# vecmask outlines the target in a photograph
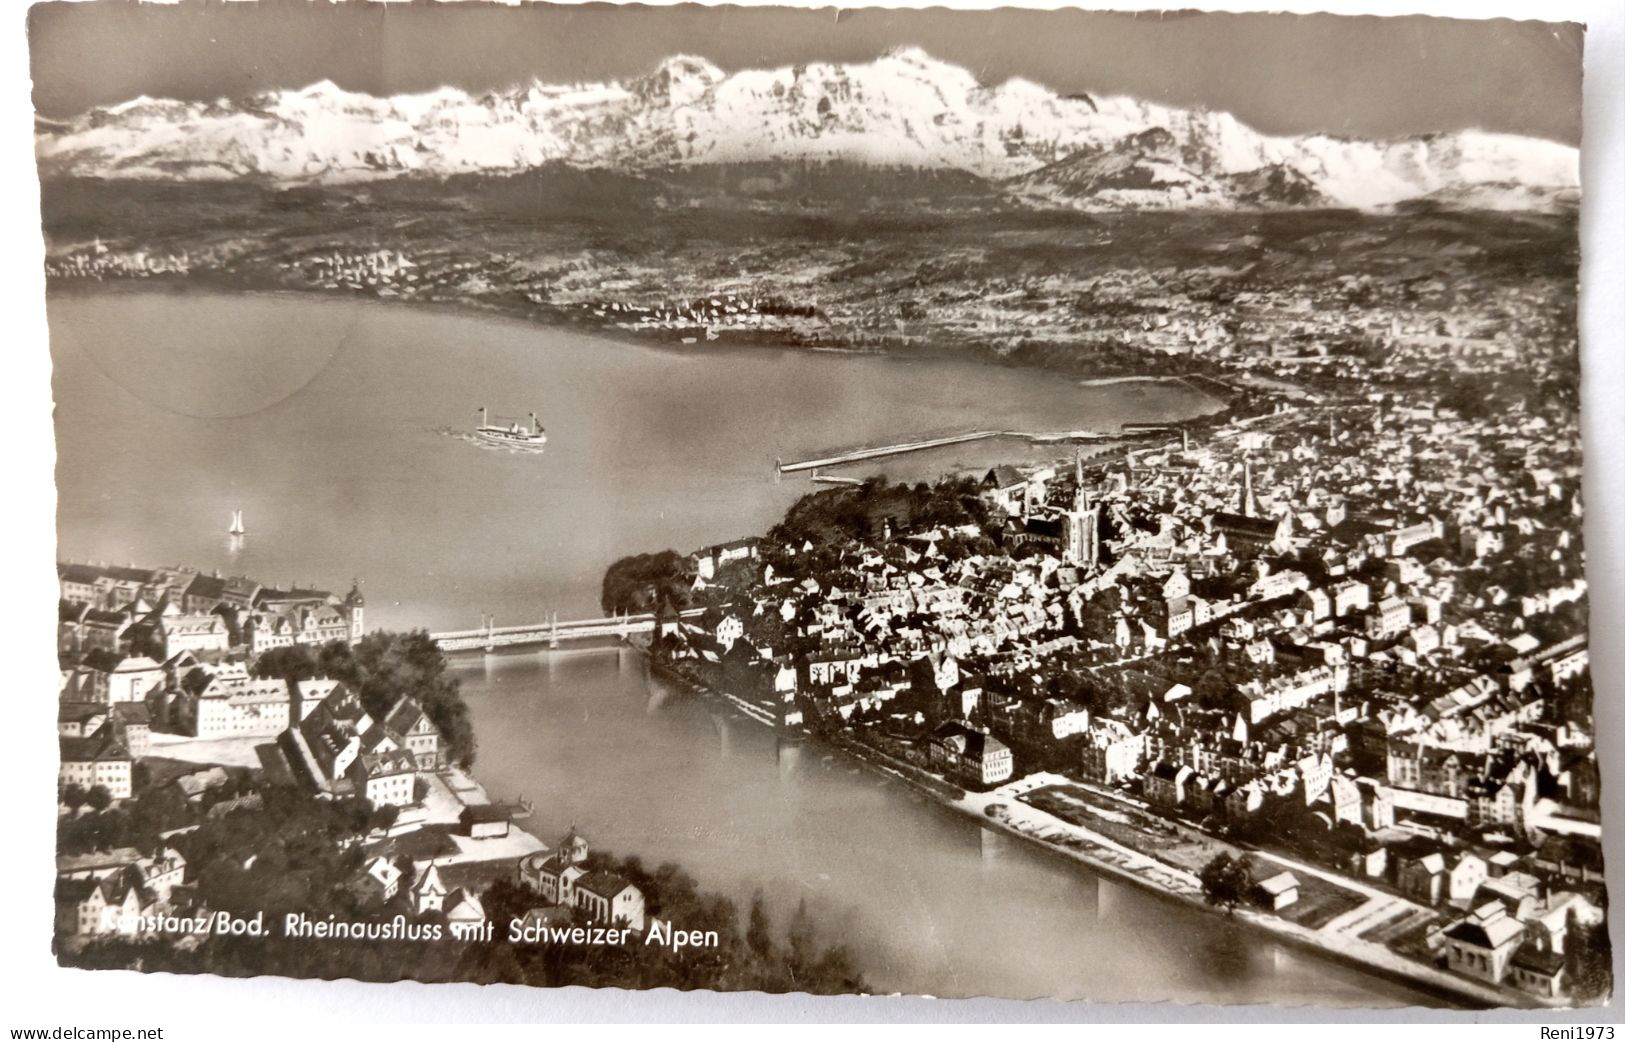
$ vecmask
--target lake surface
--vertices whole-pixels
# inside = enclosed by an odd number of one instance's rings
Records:
[[[504,320],[355,301],[292,296],[116,291],[54,295],[49,302],[56,393],[60,556],[151,565],[173,563],[342,590],[357,575],[368,597],[368,627],[472,628],[487,610],[504,623],[595,614],[603,568],[621,555],[668,547],[683,550],[765,530],[810,486],[803,477],[773,481],[773,461],[928,433],[979,428],[1057,430],[1193,416],[1215,404],[1182,384],[1140,383],[1085,387],[1051,375],[952,363],[782,351],[637,346]],[[457,663],[481,739],[477,774],[497,796],[529,795],[537,806],[531,826],[550,842],[574,823],[599,845],[655,863],[672,859],[743,904],[760,889],[781,922],[805,898],[828,938],[847,941],[875,989],[939,995],[1383,1005],[1430,1001],[1403,988],[1277,946],[1231,924],[1094,877],[1080,867],[995,833],[813,746],[792,744],[711,704],[670,692],[629,652],[602,651],[474,657]],[[862,468],[905,480],[1064,451],[999,440],[954,446]],[[480,405],[508,414],[540,413],[551,438],[540,456],[485,449],[447,432],[472,427]],[[224,533],[231,510],[243,510],[249,533],[239,548]]]
[[[798,351],[647,347],[531,326],[520,322],[342,299],[124,291],[52,296],[49,307],[58,409],[59,537],[63,554],[79,559],[172,563],[251,575],[267,583],[347,588],[351,576],[361,577],[371,626],[473,629],[487,610],[505,624],[597,614],[603,569],[618,556],[670,547],[682,551],[766,530],[811,485],[804,474],[773,482],[774,461],[814,457],[833,450],[966,429],[1058,430],[1195,414],[1215,404],[1183,384],[1143,383],[1084,388],[1044,374],[974,365]],[[915,480],[956,468],[1069,451],[1004,439],[946,447],[859,470]],[[486,447],[442,432],[473,428],[481,405],[513,417],[538,412],[550,437],[540,455]],[[233,509],[243,509],[249,534],[235,553],[224,533]]]

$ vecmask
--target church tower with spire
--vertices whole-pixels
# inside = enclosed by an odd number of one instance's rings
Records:
[[[1072,507],[1063,516],[1063,561],[1084,569],[1093,568],[1099,561],[1101,503],[1092,502],[1089,494],[1080,482],[1075,492]]]
[[[359,579],[352,581],[352,587],[343,602],[343,609],[348,623],[350,644],[358,643],[364,635],[364,614],[365,600],[359,588]]]

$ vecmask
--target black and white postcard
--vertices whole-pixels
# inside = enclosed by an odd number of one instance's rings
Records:
[[[1580,279],[1582,24],[1326,14],[415,3],[88,2],[28,10],[56,454],[57,735],[15,732],[17,747],[57,750],[54,884],[40,870],[14,904],[55,908],[37,954],[67,968],[231,977],[1289,1006],[1570,1009],[1606,1003],[1613,987],[1601,804],[1619,795],[1623,765],[1600,754],[1592,684],[1589,619],[1581,454]]]

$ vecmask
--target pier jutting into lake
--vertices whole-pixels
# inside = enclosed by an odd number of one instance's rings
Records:
[[[1046,432],[1034,432],[1014,430],[979,430],[886,445],[859,448],[819,458],[788,462],[779,459],[775,460],[775,473],[779,476],[915,452],[952,445],[1003,437],[1022,439],[1036,444],[1067,441],[1077,442],[1110,440],[1117,436],[1088,429]],[[838,480],[814,474],[814,479],[830,483],[842,483]],[[1180,429],[1173,426],[1156,425],[1147,429]],[[1125,424],[1123,436],[1131,434]]]
[[[792,473],[885,457],[933,448],[1002,436],[1006,432],[995,430],[980,430],[876,447],[861,448],[821,458],[786,463],[781,460],[774,461],[778,474]]]

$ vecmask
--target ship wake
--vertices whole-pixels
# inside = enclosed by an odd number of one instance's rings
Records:
[[[542,455],[545,450],[545,445],[534,445],[500,444],[479,436],[470,431],[443,426],[430,429],[433,433],[458,440],[487,451],[511,455]]]

